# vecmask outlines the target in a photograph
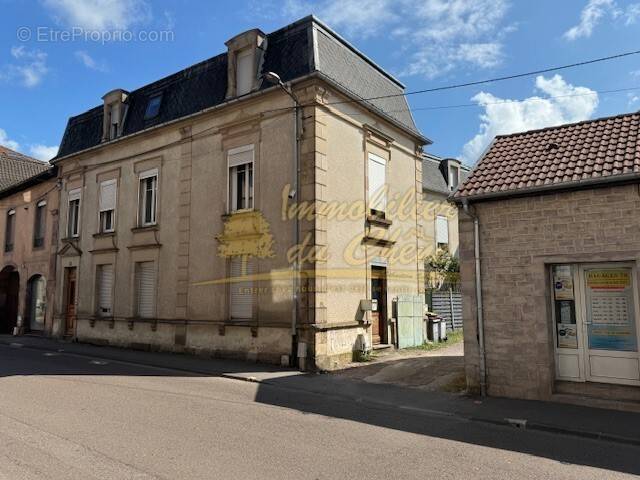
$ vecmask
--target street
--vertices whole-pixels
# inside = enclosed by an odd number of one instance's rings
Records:
[[[314,394],[289,388],[137,365],[72,354],[0,345],[0,480],[45,479],[203,479],[224,478],[317,479],[374,478],[513,479],[565,478],[578,479],[629,478],[640,472],[640,452],[638,447],[474,422],[451,417],[391,408],[366,406],[331,395]]]

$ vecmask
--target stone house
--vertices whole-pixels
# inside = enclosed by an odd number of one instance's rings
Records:
[[[459,257],[458,210],[456,206],[449,201],[449,197],[466,179],[470,171],[468,167],[455,158],[443,158],[425,152],[423,158],[422,178],[423,204],[424,211],[423,222],[427,259],[425,281],[426,303],[430,311],[435,313],[445,320],[450,329],[462,327],[462,301],[459,285],[454,275],[444,278],[429,268],[429,257],[443,251],[449,252],[453,257]]]
[[[54,297],[59,190],[57,184],[55,169],[47,164],[4,147],[0,146],[0,225],[0,238],[2,242],[2,260],[0,268],[0,334],[14,333],[16,326],[18,332],[51,333],[53,313],[51,302]]]
[[[470,387],[485,390],[491,395],[531,399],[577,399],[576,395],[603,397],[610,400],[640,400],[640,317],[638,291],[638,262],[640,258],[640,112],[510,135],[497,136],[470,176],[453,197],[461,209],[460,228],[461,269],[464,301],[466,379]]]
[[[417,130],[403,95],[404,86],[315,18],[310,16],[269,34],[253,29],[226,41],[227,52],[135,90],[116,89],[103,96],[103,104],[69,120],[55,163],[61,183],[61,214],[55,323],[57,332],[84,341],[149,349],[195,352],[279,363],[296,361],[311,368],[331,369],[351,360],[360,334],[377,344],[392,341],[391,302],[398,294],[420,294],[423,282],[421,223],[422,146],[430,142]]]

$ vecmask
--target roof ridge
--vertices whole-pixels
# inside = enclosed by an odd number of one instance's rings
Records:
[[[11,149],[3,145],[0,145],[0,156],[8,160],[16,161],[20,161],[37,164],[46,164],[46,163],[29,156],[20,152]]]
[[[620,114],[606,116],[569,123],[564,123],[559,125],[540,128],[511,133],[509,134],[496,135],[495,138],[506,138],[515,137],[520,135],[524,135],[558,129],[568,128],[574,126],[598,122],[613,119],[640,115],[640,110],[635,112],[631,112]]]

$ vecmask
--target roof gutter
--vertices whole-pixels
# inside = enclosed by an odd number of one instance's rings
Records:
[[[502,199],[528,196],[536,194],[555,193],[563,191],[578,190],[582,189],[615,184],[634,183],[640,180],[640,173],[635,172],[630,174],[621,174],[560,183],[556,184],[539,186],[514,190],[495,192],[491,192],[477,195],[455,196],[451,197],[451,200],[458,204],[464,205],[464,203],[485,201],[497,199]]]

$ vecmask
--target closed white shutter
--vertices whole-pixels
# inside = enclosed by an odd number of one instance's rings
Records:
[[[98,311],[98,316],[112,316],[113,300],[114,270],[113,265],[109,264],[104,265],[99,265],[97,269]]]
[[[102,182],[100,185],[100,200],[99,202],[100,212],[112,210],[115,210],[116,204],[116,180],[109,180],[111,181]]]
[[[385,159],[370,153],[369,156],[368,168],[369,200],[369,208],[375,210],[384,212],[386,209],[386,193],[384,189],[386,182],[386,163]]]
[[[448,222],[448,218],[444,216],[437,216],[436,221],[436,244],[449,244]]]
[[[237,68],[236,71],[236,91],[237,95],[243,95],[250,92],[252,87],[253,67],[252,63],[253,59],[252,51],[248,49],[238,53],[236,59]]]
[[[253,283],[253,279],[250,278],[244,281],[230,283],[230,316],[232,320],[249,320],[253,318],[254,294]],[[254,262],[247,259],[245,268],[243,272],[243,261],[241,257],[234,257],[231,259],[230,272],[231,279],[253,275],[255,271]]]
[[[231,167],[249,163],[252,163],[254,159],[254,145],[247,145],[229,150],[228,155],[228,166]]]
[[[155,318],[156,278],[154,262],[140,262],[136,264],[135,278],[136,276],[137,302],[137,316],[143,318]]]

